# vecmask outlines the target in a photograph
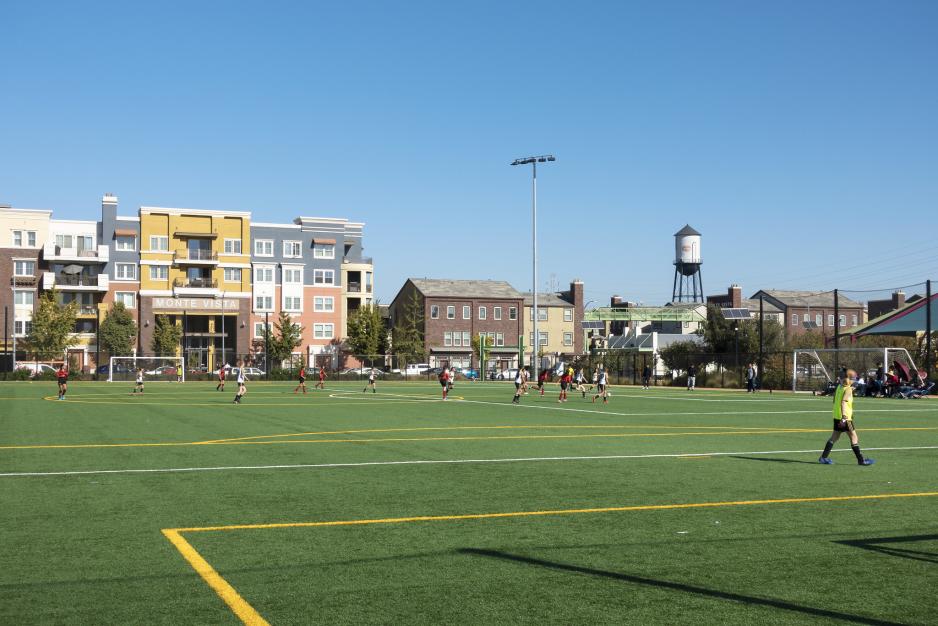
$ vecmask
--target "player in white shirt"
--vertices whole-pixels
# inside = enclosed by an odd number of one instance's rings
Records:
[[[144,392],[144,368],[139,368],[136,373],[135,386],[132,393],[134,394],[138,393],[143,394]]]
[[[519,368],[516,373],[514,380],[515,388],[515,395],[511,403],[520,404],[520,397],[522,393],[523,389],[524,379],[524,370]]]
[[[597,383],[597,394],[593,398],[593,403],[597,398],[602,397],[604,405],[608,403],[607,392],[607,375],[605,369],[598,370]]]
[[[239,362],[238,372],[237,377],[238,390],[233,402],[237,404],[241,404],[241,399],[246,393],[246,382],[247,378],[244,373],[244,369],[241,363]]]

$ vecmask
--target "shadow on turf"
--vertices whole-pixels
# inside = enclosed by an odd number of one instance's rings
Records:
[[[863,549],[891,556],[938,564],[938,552],[934,551],[916,550],[891,546],[890,544],[902,544],[929,541],[938,541],[938,534],[931,535],[917,535],[836,541],[840,544]]]
[[[758,461],[785,463],[800,463],[816,465],[817,461],[806,461],[802,460],[788,459],[765,457],[736,456],[729,456],[729,458]]]
[[[556,570],[605,578],[636,584],[747,604],[791,611],[813,616],[834,619],[856,623],[882,626],[886,625],[893,626],[897,623],[840,612],[800,605],[784,601],[750,596],[668,581],[654,579],[545,560],[493,550],[468,548],[456,550],[461,554],[493,558]]]

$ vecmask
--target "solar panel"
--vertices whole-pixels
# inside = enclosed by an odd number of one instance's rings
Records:
[[[752,316],[750,310],[746,308],[725,308],[720,310],[724,318],[736,320],[743,319],[751,319]]]
[[[600,321],[582,321],[581,324],[582,328],[586,330],[601,330],[605,328],[604,322]]]
[[[816,322],[807,320],[803,320],[802,325],[805,329],[814,329],[819,327],[819,326]]]

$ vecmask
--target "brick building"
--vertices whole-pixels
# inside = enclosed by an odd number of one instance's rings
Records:
[[[757,311],[759,297],[763,295],[765,306],[771,305],[779,311],[781,322],[787,334],[803,332],[808,329],[820,331],[828,335],[834,334],[835,327],[834,292],[821,292],[778,290],[759,290],[750,299],[755,301]],[[840,294],[838,300],[839,327],[841,331],[865,322],[865,310],[863,305]]]

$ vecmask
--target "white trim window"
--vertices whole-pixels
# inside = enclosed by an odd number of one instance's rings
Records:
[[[517,307],[509,307],[508,313],[509,317],[509,320],[513,320],[511,321],[517,320]]]
[[[563,332],[563,346],[570,346],[574,345],[574,338],[572,332]]]
[[[334,284],[334,270],[314,269],[314,284],[326,284],[330,285]]]
[[[471,305],[463,305],[462,308],[462,319],[467,320],[471,319]]]
[[[116,237],[115,249],[119,251],[136,251],[136,236],[130,236],[122,235]]]
[[[302,284],[303,279],[302,274],[302,268],[292,268],[286,267],[282,269],[282,280],[283,284]]]
[[[334,297],[328,296],[314,296],[314,312],[334,312]]]
[[[464,331],[462,332],[462,336],[463,346],[466,347],[471,347],[471,336],[469,331]]]
[[[302,254],[302,243],[299,241],[282,241],[283,258],[301,258]]]
[[[135,292],[115,292],[115,303],[119,302],[123,304],[126,309],[136,309],[136,296]]]
[[[497,306],[493,307],[493,316],[494,320],[500,321],[502,318],[502,307],[500,306]]]
[[[487,318],[487,308],[484,306],[480,306],[478,310],[479,320],[486,320]]]
[[[273,283],[274,281],[273,268],[269,267],[254,267],[254,283]]]
[[[14,305],[24,307],[33,307],[35,300],[35,292],[31,290],[14,290]]]
[[[259,295],[255,297],[255,311],[272,311],[273,309],[272,296],[267,296]]]
[[[570,308],[566,308],[565,310],[564,308],[563,320],[566,322],[572,322],[573,320],[573,315],[574,311]]]
[[[283,296],[283,309],[287,311],[302,311],[302,298],[297,296]]]
[[[132,263],[115,263],[115,280],[136,280],[136,264]]]
[[[818,312],[815,316],[815,324],[819,327],[821,327],[823,323],[823,314],[819,313]]]
[[[150,245],[150,252],[169,252],[169,236],[158,235],[152,235],[149,237]]]
[[[548,309],[542,306],[538,306],[538,321],[548,321]],[[534,311],[533,306],[529,310],[529,321],[533,321],[534,317]]]
[[[546,332],[539,331],[538,334],[540,338],[539,346],[546,346],[548,343],[548,333]],[[529,335],[529,340],[532,344],[534,339],[534,334],[532,331]]]
[[[842,328],[846,327],[846,319],[847,321],[846,315],[840,315],[839,318],[840,327]]]
[[[33,277],[35,273],[35,269],[36,265],[35,261],[29,260],[14,260],[14,276],[19,277]]]
[[[504,333],[496,333],[495,340],[495,346],[497,347],[501,347],[505,346]]]
[[[224,282],[239,283],[242,281],[242,272],[241,268],[223,268]]]
[[[14,335],[20,337],[27,336],[31,332],[32,326],[32,320],[28,320],[16,319],[14,322]]]
[[[313,330],[315,339],[332,339],[334,336],[334,323],[315,323]]]
[[[453,305],[447,305],[446,310],[446,318],[449,319],[455,319],[455,306]]]
[[[858,322],[858,317],[856,314],[852,314],[851,317],[852,326],[856,326]]]
[[[256,339],[263,339],[265,326],[269,327],[270,325],[263,322],[255,322],[253,325],[253,337]]]
[[[450,331],[444,331],[443,343],[444,347],[453,347],[453,333]]]
[[[797,313],[793,313],[791,316],[791,325],[794,326],[798,326],[799,324],[799,317]]]
[[[833,314],[828,314],[827,319],[827,325],[830,327],[834,327],[835,317]]]
[[[263,239],[256,239],[254,242],[254,255],[258,257],[273,257],[273,240]]]
[[[168,266],[162,266],[150,265],[149,268],[150,279],[163,281],[168,280]]]
[[[241,239],[235,238],[225,238],[224,241],[224,247],[223,249],[225,254],[234,255],[240,255],[242,252],[242,243]]]
[[[12,247],[36,247],[37,234],[36,231],[28,230],[12,230]]]
[[[430,318],[433,319],[439,319],[440,310],[439,305],[431,305],[430,308]]]
[[[321,259],[335,259],[335,246],[332,244],[315,244],[314,242],[313,253],[314,258]]]

